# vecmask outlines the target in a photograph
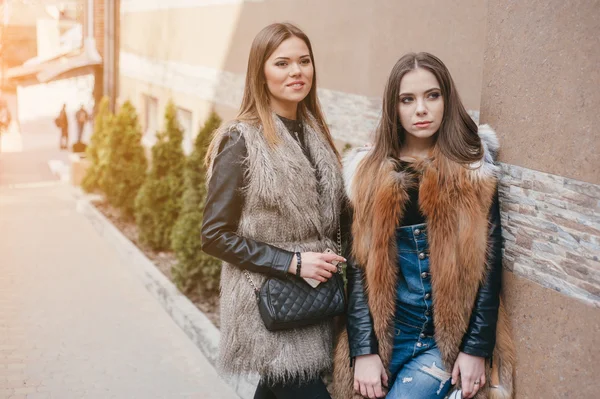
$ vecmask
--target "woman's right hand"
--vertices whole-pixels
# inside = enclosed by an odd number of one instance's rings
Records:
[[[301,253],[301,267],[300,276],[304,278],[311,278],[323,282],[327,281],[339,269],[330,262],[335,261],[342,263],[347,261],[344,258],[338,255],[331,253],[303,252],[305,253]],[[296,274],[297,264],[297,259],[294,255],[289,268],[289,273]]]
[[[387,387],[388,381],[387,373],[378,354],[370,354],[355,357],[354,374],[354,390],[366,398],[383,398],[385,394],[382,387]]]

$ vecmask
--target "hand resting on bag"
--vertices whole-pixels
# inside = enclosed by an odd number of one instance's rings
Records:
[[[346,262],[345,258],[335,254],[331,254],[314,252],[305,252],[301,254],[301,261],[302,259],[300,276],[304,278],[311,278],[321,282],[324,282],[331,278],[333,274],[337,272],[337,267],[330,263],[331,261]],[[288,272],[292,274],[296,274],[297,264],[297,260],[295,256],[289,266]]]

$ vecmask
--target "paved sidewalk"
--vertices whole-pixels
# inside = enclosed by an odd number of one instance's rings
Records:
[[[0,187],[0,398],[55,398],[59,399],[160,398],[236,399],[236,395],[218,376],[199,350],[181,331],[125,265],[121,265],[113,249],[100,238],[89,221],[75,210],[75,201],[70,186],[53,181],[43,184],[29,184]]]
[[[22,131],[18,130],[14,120],[10,132],[0,137],[2,144],[0,150],[0,186],[4,186],[16,184],[58,180],[58,177],[54,175],[48,166],[49,161],[54,160],[68,165],[69,152],[60,150],[58,144],[58,134],[46,128],[52,122],[47,120],[28,121],[21,125]]]

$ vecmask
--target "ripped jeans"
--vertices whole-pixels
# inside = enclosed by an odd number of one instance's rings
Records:
[[[430,399],[445,398],[451,387],[451,374],[444,369],[439,350],[433,337],[434,329],[434,319],[431,275],[429,265],[428,237],[426,224],[398,227],[396,233],[398,254],[399,278],[397,290],[397,300],[394,330],[395,334],[392,355],[389,368],[391,379],[391,388],[386,398],[391,399]]]
[[[444,370],[440,353],[433,337],[429,336],[421,338],[422,329],[402,324],[396,323],[393,351],[389,369],[391,376],[392,386],[386,398],[391,399],[431,399],[444,398],[448,393],[451,387],[451,374]]]

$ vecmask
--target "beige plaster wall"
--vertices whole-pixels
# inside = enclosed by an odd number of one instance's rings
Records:
[[[251,42],[260,29],[272,22],[287,21],[295,23],[307,32],[313,43],[321,87],[371,97],[380,97],[388,74],[396,60],[407,51],[428,51],[437,55],[446,63],[453,74],[468,109],[479,110],[485,33],[486,1],[464,0],[457,2],[444,2],[426,0],[416,3],[406,0],[388,0],[375,2],[366,0],[300,0],[278,1],[267,0],[262,2],[250,2],[234,5],[218,5],[123,14],[121,18],[121,50],[150,57],[171,60],[244,74]]]
[[[482,94],[481,120],[496,128],[501,140],[501,161],[600,185],[600,142],[598,130],[600,123],[600,92],[598,88],[600,81],[600,0],[563,1],[559,0],[504,1],[489,0],[487,39],[484,61],[484,78]]]
[[[516,398],[521,399],[596,398],[600,389],[600,383],[598,378],[600,353],[600,309],[571,298],[505,271],[503,276],[504,292],[506,303],[513,325],[517,356]]]
[[[387,0],[381,1],[357,0],[305,1],[293,0],[246,4],[240,17],[230,50],[230,56],[223,68],[230,70],[244,71],[250,45],[254,36],[264,26],[275,21],[289,21],[295,23],[307,32],[313,44],[321,87],[368,96],[380,97],[390,70],[399,57],[410,51],[429,51],[442,59],[452,72],[468,109],[479,110],[482,75],[482,60],[485,38],[486,1],[464,0],[457,2],[445,2],[426,0],[417,3],[406,0]]]
[[[229,52],[232,35],[236,28],[238,17],[243,7],[240,3],[189,8],[163,9],[154,11],[125,13],[121,15],[121,39],[120,47],[121,51],[131,52],[154,59],[167,60],[220,69]]]
[[[146,129],[145,120],[144,95],[155,97],[158,101],[159,123],[159,128],[162,129],[164,121],[164,113],[168,100],[172,99],[176,106],[182,108],[192,111],[192,128],[195,134],[212,109],[217,111],[222,118],[231,118],[235,116],[235,110],[228,107],[215,107],[211,102],[202,100],[192,95],[177,92],[163,87],[148,85],[147,83],[126,77],[121,77],[120,82],[121,95],[117,101],[121,104],[128,99],[136,108],[142,129]]]

